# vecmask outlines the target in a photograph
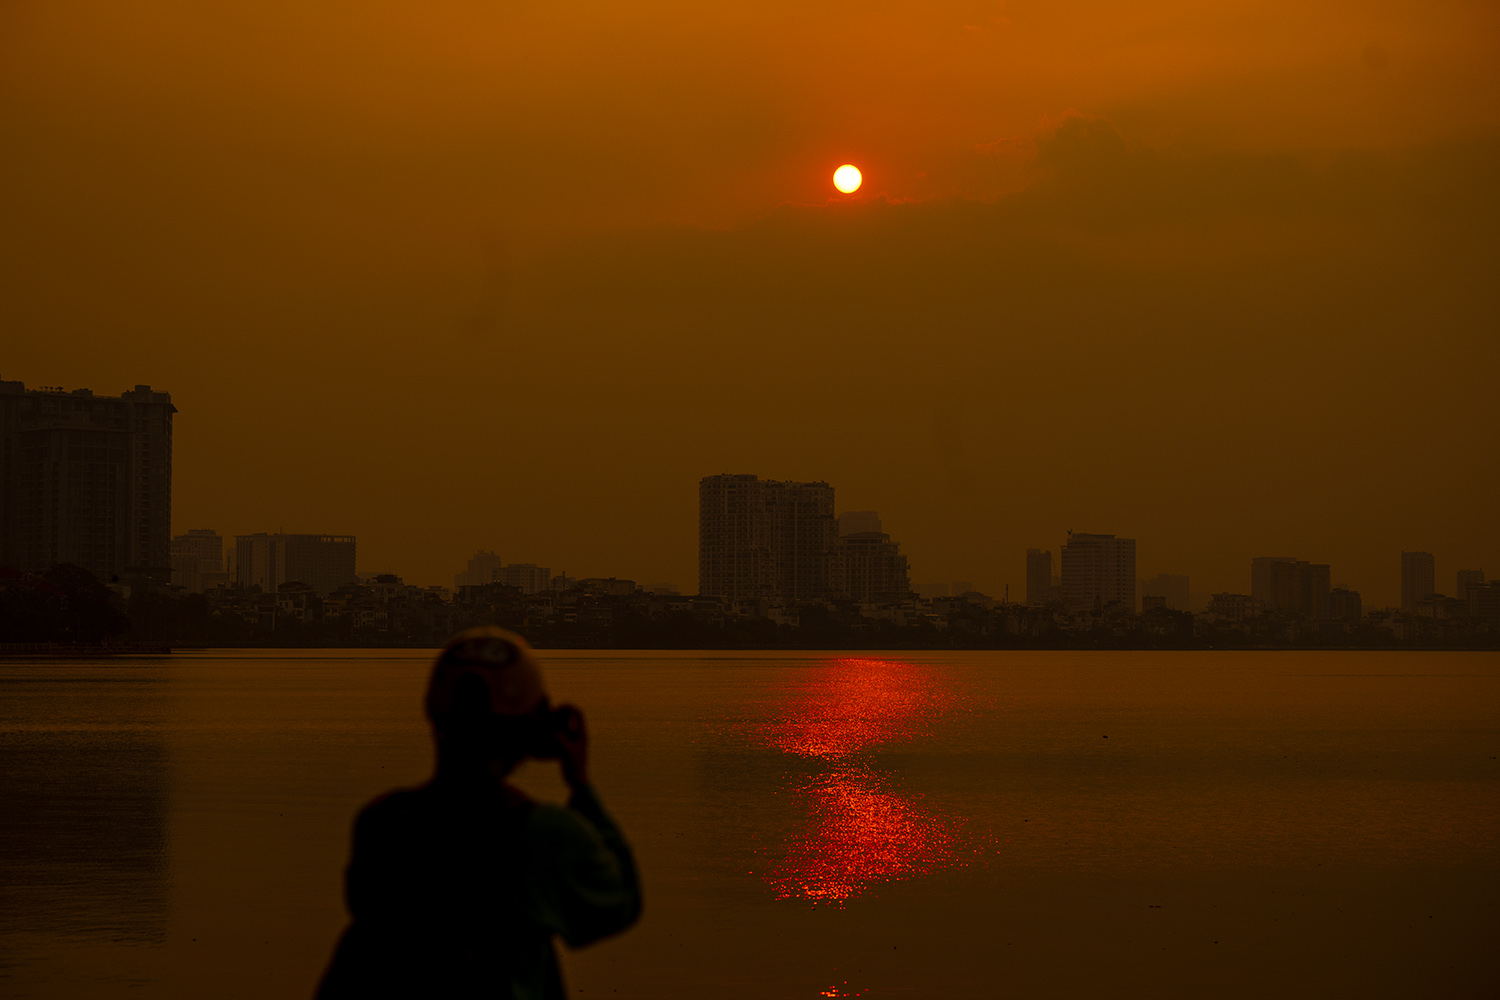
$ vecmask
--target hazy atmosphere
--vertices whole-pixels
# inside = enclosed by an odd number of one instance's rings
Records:
[[[1500,446],[1500,4],[1492,0],[834,0],[830,3],[555,0],[13,0],[0,4],[0,905],[0,991],[8,998],[512,997],[516,1000],[969,997],[1447,998],[1500,995]]]
[[[918,580],[970,580],[990,594],[1023,585],[1025,547],[1057,547],[1068,529],[1138,538],[1140,574],[1191,573],[1195,591],[1246,590],[1251,556],[1281,554],[1322,562],[1373,605],[1397,600],[1400,549],[1436,551],[1439,582],[1462,566],[1500,567],[1500,459],[1494,446],[1500,150],[1500,9],[1491,3],[1066,3],[606,4],[12,4],[0,11],[0,173],[6,221],[0,240],[0,377],[111,394],[147,382],[176,403],[172,527],[357,534],[360,568],[445,584],[478,547],[562,571],[695,586],[697,481],[720,471],[833,483],[840,509],[878,509]],[[859,193],[838,196],[828,178],[845,161],[865,171]]]

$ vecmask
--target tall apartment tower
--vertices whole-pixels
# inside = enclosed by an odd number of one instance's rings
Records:
[[[1470,587],[1483,587],[1486,582],[1483,569],[1474,570],[1462,569],[1457,571],[1455,596],[1461,601],[1466,601]]]
[[[266,593],[275,593],[281,584],[294,581],[304,583],[320,594],[328,594],[345,585],[356,582],[356,541],[354,536],[258,533],[236,536],[236,580],[241,587],[258,586]]]
[[[1314,564],[1291,557],[1257,557],[1252,560],[1252,597],[1267,607],[1283,612],[1319,619],[1328,617],[1331,571],[1328,564]]]
[[[191,529],[185,534],[173,536],[171,546],[172,584],[183,587],[191,593],[200,593],[213,586],[227,582],[228,576],[224,571],[223,537],[211,529]]]
[[[1061,550],[1062,587],[1064,600],[1069,606],[1082,609],[1103,608],[1113,604],[1133,613],[1136,605],[1135,540],[1108,535],[1069,532],[1068,540]]]
[[[1357,592],[1342,588],[1335,588],[1330,591],[1327,619],[1346,620],[1358,621],[1362,616],[1362,606],[1361,595]]]
[[[1026,551],[1026,601],[1028,605],[1037,606],[1045,604],[1052,584],[1052,554],[1050,550],[1041,550],[1029,547]]]
[[[722,474],[700,480],[699,555],[699,593],[709,596],[806,600],[840,596],[845,589],[838,547],[839,533],[834,511],[834,488],[825,482],[788,482],[760,479],[755,475]]]
[[[838,515],[838,551],[843,573],[843,596],[856,601],[898,601],[912,596],[907,557],[901,553],[899,545],[883,532],[881,520],[877,511],[847,511]]]
[[[1403,552],[1401,554],[1401,609],[1407,611],[1414,611],[1419,603],[1435,592],[1435,563],[1433,555],[1427,552]]]
[[[899,544],[891,540],[889,535],[881,532],[856,532],[842,536],[838,541],[843,570],[845,596],[854,601],[897,601],[909,598],[912,592],[909,576],[907,557],[900,552]]]
[[[141,384],[119,396],[95,396],[90,390],[26,389],[24,383],[0,381],[0,565],[38,574],[59,563],[70,563],[91,571],[103,582],[162,585],[171,583],[171,493],[173,413],[170,395]]]

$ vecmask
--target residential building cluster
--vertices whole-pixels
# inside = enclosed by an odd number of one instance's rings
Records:
[[[548,591],[568,589],[569,580],[565,573],[553,578],[548,568],[529,563],[503,564],[496,552],[481,550],[469,560],[465,569],[454,576],[454,589],[496,583],[515,588],[523,594],[534,594]]]
[[[1135,539],[1108,534],[1069,531],[1055,564],[1051,550],[1026,549],[1023,603],[975,592],[971,584],[910,584],[907,562],[872,511],[836,513],[835,488],[826,482],[786,482],[725,473],[700,480],[699,549],[701,594],[731,599],[730,612],[789,621],[810,604],[895,625],[941,628],[959,604],[968,612],[1003,610],[1004,624],[996,627],[1010,634],[1168,628],[1181,633],[1185,621],[1202,620],[1198,631],[1209,635],[1225,627],[1283,638],[1304,632],[1352,634],[1366,625],[1387,630],[1397,637],[1442,635],[1500,626],[1491,604],[1500,584],[1486,583],[1482,571],[1460,571],[1460,601],[1432,593],[1432,555],[1407,553],[1402,556],[1402,593],[1419,594],[1397,611],[1367,611],[1357,591],[1331,585],[1331,566],[1287,556],[1256,557],[1250,562],[1250,594],[1219,593],[1195,609],[1188,575],[1163,573],[1149,579],[1137,579]],[[1467,623],[1434,631],[1421,618]],[[1408,579],[1425,567],[1426,577]]]
[[[1458,570],[1452,597],[1437,590],[1433,554],[1401,552],[1399,608],[1369,608],[1356,590],[1333,585],[1330,565],[1289,556],[1260,556],[1250,560],[1248,593],[1193,594],[1187,575],[1166,573],[1138,579],[1135,538],[1070,531],[1060,550],[1025,549],[1023,594],[985,595],[967,581],[913,584],[908,559],[874,510],[839,511],[831,483],[769,480],[750,474],[711,474],[699,482],[698,538],[699,594],[684,596],[673,586],[612,578],[578,579],[533,562],[506,562],[493,550],[478,550],[453,577],[453,588],[408,586],[397,576],[360,574],[354,535],[256,532],[226,539],[210,527],[170,533],[173,407],[170,395],[142,385],[114,397],[0,381],[0,578],[33,583],[62,564],[81,568],[123,600],[133,594],[204,595],[193,612],[240,637],[314,628],[326,637],[369,642],[441,639],[444,630],[489,616],[517,627],[560,634],[627,626],[638,639],[668,625],[692,629],[760,628],[825,631],[941,634],[952,628],[982,636],[1096,635],[1217,636],[1227,631],[1273,637],[1381,630],[1398,639],[1500,633],[1500,584],[1478,569]]]
[[[1347,632],[1366,627],[1386,630],[1399,639],[1439,639],[1478,632],[1488,634],[1500,630],[1500,579],[1486,581],[1483,569],[1457,570],[1455,597],[1435,592],[1435,557],[1429,552],[1401,552],[1399,567],[1402,604],[1399,608],[1366,608],[1358,591],[1329,585],[1331,567],[1286,557],[1257,557],[1251,561],[1251,594],[1214,593],[1205,613],[1210,619],[1241,624],[1252,624],[1293,619],[1304,621],[1342,623]]]
[[[826,482],[793,482],[761,479],[754,475],[723,474],[702,478],[699,487],[699,592],[705,596],[797,602],[819,600],[877,601],[899,599],[911,592],[907,562],[873,510],[835,514],[835,489]]]

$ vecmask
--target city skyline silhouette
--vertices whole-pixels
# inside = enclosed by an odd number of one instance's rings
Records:
[[[162,587],[171,583],[195,593],[223,583],[256,584],[268,593],[287,580],[310,584],[320,593],[384,573],[411,578],[406,567],[370,568],[368,556],[356,560],[356,535],[261,530],[239,534],[231,552],[213,528],[174,530],[174,407],[171,394],[141,384],[117,397],[58,387],[28,388],[22,380],[0,381],[0,441],[4,448],[0,505],[0,566],[36,574],[62,563],[84,567],[105,583]],[[851,510],[828,481],[793,482],[745,474],[718,474],[699,479],[696,593],[734,597],[886,600],[922,590],[910,573],[910,554],[883,527],[879,510]],[[1430,596],[1465,598],[1468,586],[1486,584],[1481,555],[1459,553],[1440,575],[1432,552],[1402,550],[1397,600],[1377,600],[1390,593],[1388,574],[1352,583],[1345,566],[1263,554],[1252,555],[1251,584],[1215,588],[1185,566],[1155,567],[1156,596],[1175,593],[1165,606],[1201,611],[1211,593],[1254,595],[1263,605],[1313,618],[1327,617],[1329,591],[1351,593],[1357,605],[1412,608]],[[1068,529],[1053,576],[1051,550],[1026,545],[1023,567],[1012,558],[997,566],[973,559],[948,579],[988,581],[991,594],[1035,605],[1062,598],[1072,607],[1116,603],[1136,612],[1150,572],[1137,563],[1137,539]],[[554,589],[549,568],[479,549],[467,567],[438,584],[506,582],[526,593]],[[1219,562],[1224,553],[1207,547],[1193,554],[1194,564]],[[540,548],[545,541],[521,528],[522,547]],[[1452,588],[1437,585],[1443,575],[1455,580]],[[650,586],[685,590],[674,581]],[[910,526],[920,538],[927,525]],[[1075,564],[1069,584],[1069,551]]]

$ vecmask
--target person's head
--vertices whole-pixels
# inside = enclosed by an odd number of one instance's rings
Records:
[[[535,747],[550,710],[541,672],[528,644],[520,636],[496,627],[483,627],[466,630],[453,637],[435,659],[426,697],[426,710],[439,747],[440,765],[487,763],[508,772]]]

